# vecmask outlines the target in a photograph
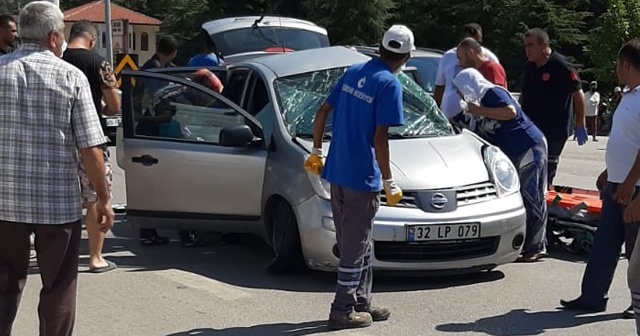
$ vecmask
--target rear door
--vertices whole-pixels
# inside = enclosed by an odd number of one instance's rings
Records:
[[[261,124],[231,101],[216,93],[179,76],[143,71],[123,71],[123,131],[121,164],[126,174],[127,204],[127,215],[130,220],[151,223],[155,226],[174,226],[187,227],[199,220],[209,221],[232,220],[246,221],[259,219],[261,212],[261,199],[266,157]],[[254,141],[244,146],[226,147],[221,145],[219,134],[222,128],[248,125],[255,136]]]

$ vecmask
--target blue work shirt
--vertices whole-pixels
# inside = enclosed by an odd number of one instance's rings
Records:
[[[504,89],[500,87],[495,87],[486,92],[481,101],[481,105],[490,108],[505,107],[510,105],[515,107],[516,111],[516,117],[510,120],[504,121],[500,121],[484,118],[478,128],[478,133],[488,141],[499,148],[510,158],[513,163],[517,165],[521,157],[532,147],[538,144],[543,143],[544,135],[529,118],[511,95]]]
[[[216,54],[210,53],[212,54],[200,54],[196,55],[189,60],[188,65],[189,66],[198,67],[217,66],[221,64],[222,63],[219,59]]]
[[[332,139],[326,163],[322,173],[322,178],[333,184],[363,192],[379,192],[382,188],[381,172],[376,157],[374,145],[374,137],[377,126],[399,126],[404,124],[402,93],[402,86],[388,65],[377,59],[368,62],[355,65],[349,68],[334,87],[326,101],[333,109]]]

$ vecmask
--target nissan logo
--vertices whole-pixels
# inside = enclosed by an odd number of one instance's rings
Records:
[[[448,201],[448,199],[441,193],[437,193],[432,196],[431,201],[431,206],[436,209],[443,209],[446,205]]]

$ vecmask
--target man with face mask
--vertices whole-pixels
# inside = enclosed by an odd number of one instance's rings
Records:
[[[18,33],[17,26],[15,20],[12,16],[8,15],[0,15],[0,56],[8,53],[12,51],[18,38]]]
[[[388,128],[404,124],[402,96],[402,87],[395,75],[410,58],[411,51],[415,49],[413,33],[405,25],[393,25],[384,35],[380,49],[380,58],[350,67],[335,85],[325,102],[319,109],[314,120],[314,147],[304,166],[306,170],[323,178],[331,183],[331,203],[340,258],[335,298],[329,315],[329,327],[333,329],[360,328],[370,326],[372,322],[389,319],[390,311],[385,308],[372,307],[371,302],[372,270],[371,263],[373,219],[380,205],[380,191],[384,189],[388,206],[395,206],[402,197],[402,192],[393,179],[389,161]],[[323,170],[322,147],[327,117],[333,109],[332,141],[326,164]]]
[[[2,207],[0,214],[0,316],[0,335],[10,335],[29,269],[30,234],[35,233],[35,244],[42,287],[38,309],[40,335],[59,336],[71,335],[74,327],[76,304],[78,258],[82,229],[82,215],[81,192],[77,167],[81,159],[97,195],[97,215],[102,227],[107,230],[113,226],[114,218],[105,176],[103,153],[99,146],[109,141],[102,132],[87,78],[79,69],[60,59],[64,38],[64,16],[56,4],[46,1],[34,1],[23,7],[18,17],[22,45],[12,53],[0,58],[0,96],[4,97],[0,109],[0,172],[0,203]]]

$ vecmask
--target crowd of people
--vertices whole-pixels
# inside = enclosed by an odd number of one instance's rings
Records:
[[[33,1],[21,9],[17,23],[11,16],[0,16],[0,155],[0,290],[0,336],[10,336],[29,269],[30,235],[34,235],[42,286],[38,311],[41,335],[72,335],[75,321],[78,261],[84,207],[90,248],[89,269],[96,274],[115,269],[116,265],[101,256],[105,235],[115,223],[111,199],[112,176],[103,116],[119,112],[121,104],[110,63],[94,52],[97,30],[88,22],[74,23],[67,43],[64,34],[64,17],[58,6],[46,1]],[[387,204],[394,207],[404,194],[394,179],[390,165],[388,128],[404,124],[402,87],[396,76],[416,48],[413,34],[407,26],[394,25],[386,31],[380,45],[380,58],[350,67],[339,80],[315,116],[313,149],[304,168],[331,183],[331,203],[340,258],[335,297],[330,309],[329,326],[334,329],[360,328],[390,318],[390,309],[372,305],[372,274],[371,261],[373,220],[380,206],[380,191],[385,191]],[[546,194],[555,177],[560,156],[572,133],[580,146],[588,141],[586,117],[593,117],[589,109],[599,105],[596,83],[585,97],[580,78],[562,55],[551,49],[548,33],[538,27],[525,32],[523,43],[528,60],[524,71],[522,92],[519,101],[507,90],[507,75],[495,55],[482,45],[482,28],[476,24],[468,24],[458,45],[444,54],[438,73],[435,101],[455,127],[466,128],[501,149],[511,159],[519,174],[527,217],[525,242],[519,262],[535,262],[547,256],[546,227]],[[577,299],[561,302],[565,309],[592,312],[605,311],[608,291],[624,242],[629,260],[628,280],[632,305],[624,315],[635,319],[640,333],[640,308],[640,252],[635,248],[640,217],[640,92],[640,39],[633,39],[618,50],[616,71],[621,88],[605,156],[606,170],[596,179],[603,201],[601,218],[582,282],[582,294]],[[142,69],[172,66],[178,50],[175,39],[167,37],[159,40],[157,52]],[[219,65],[223,61],[210,45],[204,44],[203,53],[191,58],[191,66]],[[197,71],[192,79],[220,93],[223,84],[209,71]],[[321,144],[329,114],[333,113],[332,144],[325,160]],[[141,244],[162,244],[168,241],[154,230],[141,231]],[[182,231],[182,242],[194,243],[195,232]],[[353,93],[356,86],[372,100],[365,100]],[[22,45],[12,51],[19,32]]]
[[[447,51],[440,60],[434,97],[443,114],[457,127],[469,129],[500,149],[510,158],[519,173],[522,199],[526,209],[526,236],[519,262],[535,262],[547,256],[547,192],[553,184],[562,152],[572,133],[580,147],[588,141],[587,119],[595,142],[597,131],[594,118],[600,105],[597,85],[592,83],[586,97],[578,73],[559,52],[552,50],[548,34],[542,29],[536,27],[525,32],[523,42],[527,60],[524,71],[520,99],[516,100],[507,88],[507,76],[496,55],[482,45],[483,35],[480,25],[473,23],[464,26],[464,36],[457,46]],[[385,33],[380,48],[380,58],[352,66],[340,79],[316,114],[313,149],[305,164],[305,169],[331,183],[331,202],[340,257],[335,298],[331,307],[329,326],[337,329],[366,327],[391,315],[389,309],[373,306],[371,295],[371,233],[374,217],[380,205],[379,191],[385,191],[388,205],[393,206],[402,196],[402,189],[395,183],[389,164],[387,128],[404,124],[401,87],[393,74],[405,64],[415,48],[413,34],[406,26],[395,25]],[[566,310],[598,312],[606,308],[607,294],[616,267],[622,244],[626,242],[626,255],[630,260],[628,279],[633,305],[623,313],[624,318],[635,318],[640,311],[640,252],[634,251],[640,217],[640,131],[640,112],[637,92],[640,88],[640,38],[623,45],[617,56],[617,77],[623,90],[614,116],[606,153],[606,169],[596,180],[603,199],[602,213],[583,281],[583,294],[575,300],[560,302]],[[332,144],[325,158],[321,147],[328,113],[333,113]],[[374,99],[370,103],[352,94],[355,85]],[[636,321],[640,336],[640,317]]]

